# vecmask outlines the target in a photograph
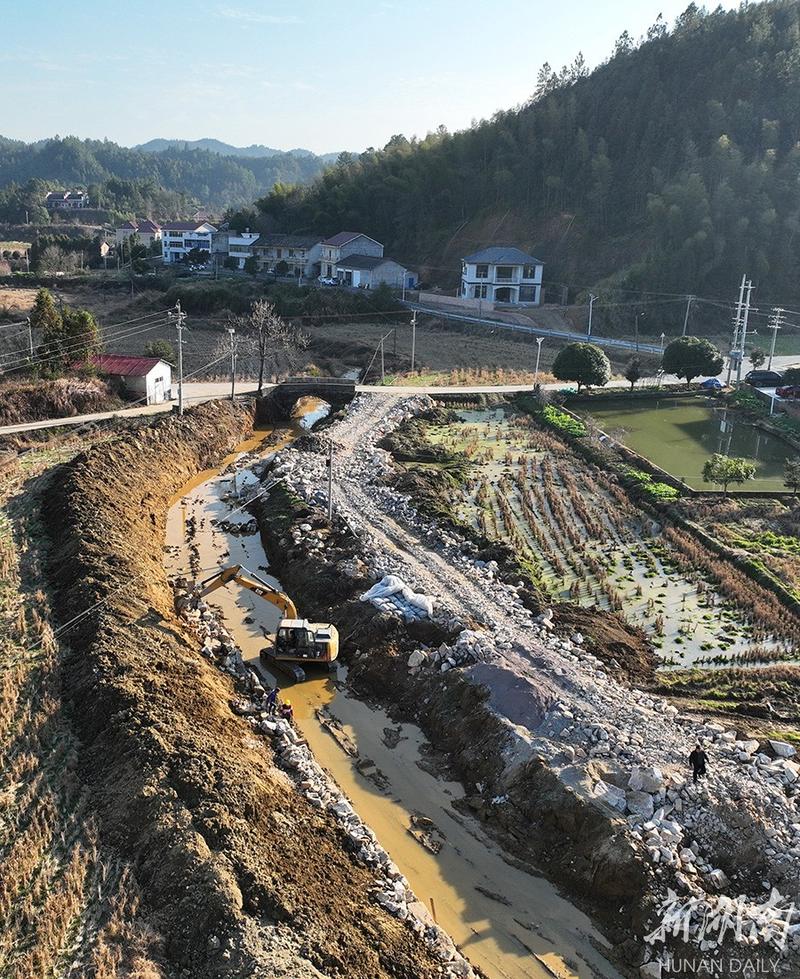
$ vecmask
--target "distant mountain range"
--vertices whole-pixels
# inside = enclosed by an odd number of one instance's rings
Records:
[[[101,208],[124,213],[165,216],[186,212],[188,200],[222,213],[226,208],[244,205],[268,193],[275,184],[305,184],[314,180],[339,155],[335,153],[317,156],[303,148],[285,152],[263,146],[235,147],[213,139],[190,141],[155,139],[139,147],[127,148],[107,140],[92,140],[66,136],[29,143],[0,136],[0,220],[20,220],[40,204],[47,189],[80,187],[89,189],[91,199]]]
[[[211,138],[188,140],[155,138],[131,148],[146,152],[162,152],[166,150],[204,150],[224,156],[251,158],[264,158],[284,154],[299,157],[315,157],[325,164],[335,162],[340,153],[335,152],[318,155],[307,149],[299,148],[283,151],[260,144],[254,144],[244,147],[239,147]]]

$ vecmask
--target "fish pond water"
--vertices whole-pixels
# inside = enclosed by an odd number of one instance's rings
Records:
[[[427,427],[428,440],[468,457],[471,471],[454,515],[491,539],[506,540],[532,569],[553,598],[617,611],[651,637],[665,667],[751,665],[795,660],[799,641],[795,623],[773,604],[747,606],[739,597],[751,595],[752,584],[723,574],[720,562],[708,561],[685,531],[661,526],[633,503],[624,489],[606,473],[577,459],[558,437],[538,427],[530,417],[505,406],[489,409],[459,411],[454,422]]]
[[[638,403],[615,401],[579,408],[578,413],[593,418],[602,430],[695,489],[713,489],[702,477],[703,465],[713,453],[745,458],[756,464],[756,478],[737,489],[747,490],[784,490],[783,471],[785,461],[798,453],[782,439],[756,428],[739,412],[717,406],[712,398],[665,398],[654,402]],[[738,487],[730,487],[734,494]]]

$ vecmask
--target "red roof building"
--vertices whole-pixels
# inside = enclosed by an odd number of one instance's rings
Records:
[[[90,357],[91,364],[102,374],[120,379],[121,384],[129,393],[140,396],[137,399],[151,405],[171,400],[171,366],[160,358],[107,354],[97,354]]]

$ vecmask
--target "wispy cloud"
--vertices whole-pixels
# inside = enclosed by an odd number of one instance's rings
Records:
[[[296,25],[302,23],[298,17],[291,15],[272,14],[234,7],[220,7],[217,12],[219,16],[244,23],[257,24],[284,25]]]

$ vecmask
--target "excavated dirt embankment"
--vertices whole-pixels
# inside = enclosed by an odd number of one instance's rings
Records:
[[[190,477],[222,459],[253,427],[253,409],[216,402],[193,410],[182,419],[167,417],[88,451],[57,473],[44,512],[54,551],[49,570],[62,623],[72,620],[62,672],[63,686],[81,742],[80,767],[91,789],[103,834],[133,860],[155,928],[164,936],[163,974],[201,977],[285,976],[294,979],[324,976],[414,979],[436,975],[438,966],[415,936],[371,901],[372,874],[348,855],[343,834],[328,815],[311,808],[273,764],[270,750],[229,707],[233,684],[200,656],[196,642],[176,619],[161,559],[169,500]]]

